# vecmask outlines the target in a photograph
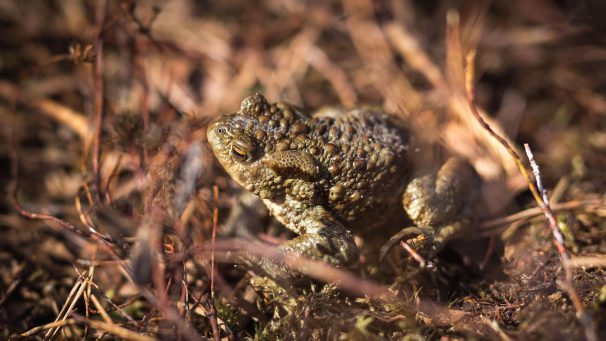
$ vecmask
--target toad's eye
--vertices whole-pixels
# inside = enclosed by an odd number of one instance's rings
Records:
[[[248,158],[246,152],[235,145],[232,145],[232,155],[237,159],[240,161],[246,161]]]
[[[257,144],[255,140],[251,137],[243,133],[236,133],[233,137],[231,147],[231,153],[236,160],[240,162],[252,161],[255,156],[257,148]]]
[[[220,127],[216,129],[217,133],[222,135],[226,133],[227,132],[226,128],[222,127]]]

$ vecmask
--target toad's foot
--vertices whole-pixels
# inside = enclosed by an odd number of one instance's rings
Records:
[[[421,233],[411,238],[406,240],[406,242],[410,247],[413,250],[424,257],[428,260],[433,259],[442,249],[448,241],[465,232],[469,227],[471,222],[467,219],[463,219],[447,225],[440,226],[437,228],[421,230]],[[381,250],[386,254],[387,250]],[[401,231],[405,231],[411,228],[408,228]],[[394,238],[392,237],[390,241]]]

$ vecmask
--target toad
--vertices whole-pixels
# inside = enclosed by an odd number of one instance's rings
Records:
[[[340,267],[349,267],[358,259],[359,249],[354,242],[353,233],[381,234],[387,224],[397,223],[404,212],[416,227],[403,230],[400,236],[418,235],[410,240],[428,257],[433,257],[448,240],[464,231],[468,224],[470,202],[479,182],[478,177],[471,165],[457,158],[450,158],[436,171],[420,171],[416,169],[411,130],[402,118],[371,108],[327,108],[312,114],[285,102],[269,103],[261,94],[253,94],[243,99],[239,111],[218,117],[208,126],[208,140],[215,155],[230,176],[248,191],[260,197],[276,219],[299,236],[279,246],[280,252],[292,253]],[[257,258],[253,262],[270,276],[292,277],[297,275],[297,271],[276,265],[272,261]]]

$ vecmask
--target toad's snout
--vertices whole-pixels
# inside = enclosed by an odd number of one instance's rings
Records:
[[[210,145],[214,153],[217,154],[220,150],[224,149],[226,144],[229,144],[229,129],[221,119],[217,119],[209,124],[207,130],[207,138]]]

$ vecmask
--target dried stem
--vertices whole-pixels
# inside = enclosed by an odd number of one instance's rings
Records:
[[[429,268],[433,268],[436,266],[430,261],[428,261],[412,248],[407,242],[402,240],[403,241],[400,241],[401,246],[419,263],[419,267],[423,269],[423,268],[427,267]]]
[[[392,292],[387,287],[359,277],[345,270],[339,269],[320,261],[313,260],[294,254],[285,254],[279,251],[277,246],[269,245],[264,243],[241,239],[222,239],[216,242],[215,250],[224,254],[231,252],[231,255],[236,256],[241,252],[241,255],[264,257],[278,264],[282,264],[291,268],[296,269],[306,276],[320,280],[327,283],[334,283],[352,295],[367,296],[371,298],[390,301],[395,299],[399,300],[402,299]],[[181,261],[203,253],[209,252],[213,249],[203,244],[194,247],[189,250],[183,255],[175,257],[174,261]]]
[[[532,218],[544,213],[542,207],[536,207],[534,208],[530,208],[523,211],[517,212],[508,216],[485,221],[481,225],[482,230],[489,230],[489,229],[513,223],[522,219]],[[601,207],[606,207],[606,198],[602,199],[596,198],[597,199],[580,200],[576,200],[550,205],[550,209],[553,211],[570,210],[582,208],[586,211],[591,211]]]
[[[92,150],[92,161],[93,181],[96,191],[97,200],[101,198],[100,174],[101,132],[103,120],[103,100],[104,94],[103,85],[103,49],[104,43],[102,35],[103,25],[105,19],[106,5],[106,0],[99,0],[97,4],[96,19],[95,50],[95,58],[93,75],[95,91],[94,102],[94,113],[93,120],[94,130]]]
[[[30,219],[39,220],[46,220],[54,222],[66,229],[86,239],[97,239],[119,247],[126,250],[127,244],[119,240],[115,240],[107,235],[102,235],[92,228],[88,230],[83,230],[66,221],[54,216],[46,214],[33,212],[23,208],[18,198],[19,186],[19,175],[17,143],[15,133],[17,131],[13,120],[13,129],[10,129],[8,141],[8,146],[11,165],[10,169],[11,173],[12,184],[9,193],[15,209],[19,214]],[[19,99],[19,93],[17,92],[11,101],[13,116],[15,115],[16,104]]]
[[[149,336],[139,334],[130,330],[117,325],[95,320],[84,319],[84,318],[75,315],[74,318],[50,323],[45,325],[33,328],[20,335],[24,337],[29,337],[43,330],[80,324],[88,325],[93,328],[115,335],[124,340],[143,341],[152,341],[157,339]]]
[[[213,187],[213,196],[214,202],[212,227],[211,250],[210,292],[209,305],[210,306],[209,313],[209,318],[211,325],[214,340],[216,341],[220,340],[220,335],[218,327],[217,318],[216,308],[214,302],[215,293],[214,286],[215,259],[216,232],[218,220],[218,209],[219,201],[218,188],[215,184]]]
[[[472,50],[467,54],[466,61],[465,83],[468,103],[472,113],[485,130],[487,131],[506,148],[515,161],[520,171],[525,178],[529,188],[535,200],[545,215],[549,223],[557,250],[565,273],[565,280],[561,286],[568,294],[574,306],[578,320],[584,328],[585,336],[588,341],[597,341],[597,334],[595,326],[592,320],[585,310],[583,305],[574,287],[571,268],[569,264],[570,258],[569,254],[564,244],[564,240],[560,231],[553,213],[550,208],[546,193],[542,186],[539,169],[527,144],[525,146],[535,177],[537,181],[537,187],[533,182],[520,156],[508,142],[494,131],[482,117],[479,112],[475,104],[474,76],[475,77],[474,63],[476,51]]]

